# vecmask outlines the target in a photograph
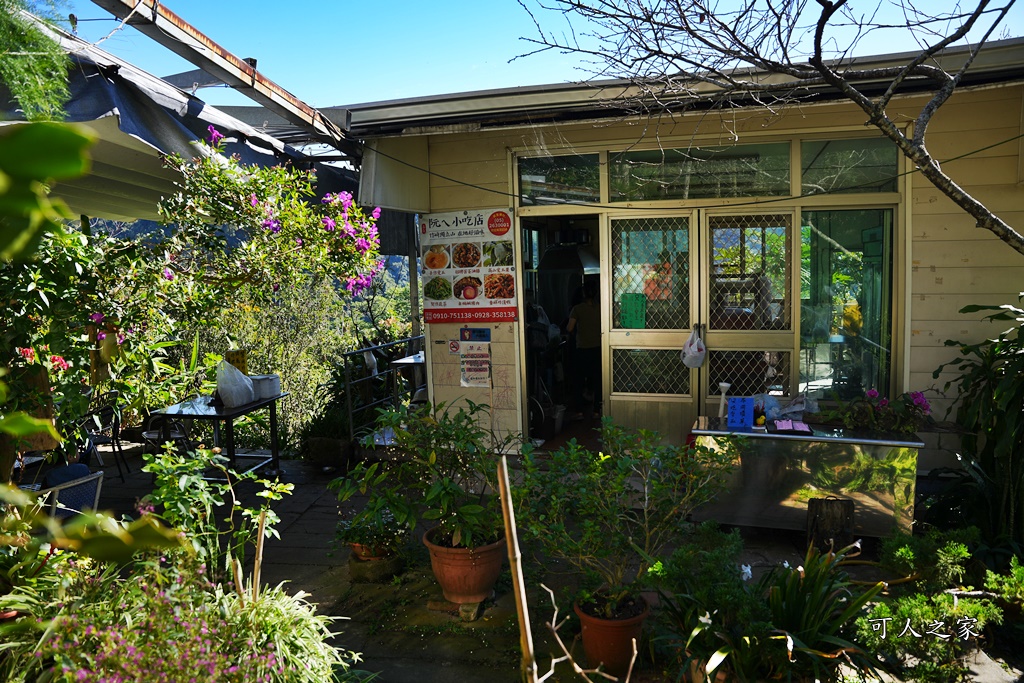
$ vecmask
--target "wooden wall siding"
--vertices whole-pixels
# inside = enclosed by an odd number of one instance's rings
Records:
[[[814,137],[855,135],[867,131],[864,113],[852,104],[816,104],[790,107],[775,115],[757,109],[746,112],[714,112],[653,123],[628,121],[588,122],[429,136],[429,156],[433,172],[455,180],[430,176],[431,212],[510,206],[509,150],[527,150],[533,153],[622,149],[641,140],[683,146],[693,137],[701,144],[727,143],[735,130],[745,140],[804,134]],[[979,322],[980,316],[961,316],[959,309],[969,304],[1017,302],[1017,293],[1024,289],[1024,258],[981,228],[918,173],[909,181],[912,217],[909,225],[903,224],[903,211],[898,212],[898,231],[907,235],[911,269],[906,278],[909,319],[905,322],[909,343],[907,390],[941,385],[948,378],[932,379],[936,366],[955,357],[955,349],[942,346],[947,337],[974,343],[993,333],[993,326]],[[958,92],[938,113],[929,127],[929,151],[961,186],[999,213],[1008,222],[1024,231],[1024,185],[1018,185],[1021,144],[1000,144],[962,159],[951,159],[1009,139],[1021,132],[1023,85]],[[452,362],[445,349],[431,345],[439,375],[435,379],[435,400],[448,400],[462,396],[485,400],[458,386],[458,374],[443,369]],[[651,418],[652,422],[664,424],[657,410],[673,410],[654,401],[614,399],[614,415],[628,424]],[[889,110],[908,124],[916,117],[925,97],[897,99]],[[519,331],[509,328],[493,332],[496,343],[511,344]],[[428,325],[432,338],[448,338],[458,326]],[[514,390],[509,396],[519,396],[519,374],[512,371],[508,376]],[[495,412],[500,422],[511,418],[512,411],[503,407]],[[936,412],[943,413],[952,399],[936,399]],[[462,186],[458,181],[479,185],[483,189]]]
[[[492,389],[462,387],[460,383],[461,371],[459,355],[449,353],[447,341],[459,338],[460,324],[427,324],[427,342],[430,350],[431,376],[431,399],[434,403],[463,404],[467,400],[491,406],[492,426],[497,429],[517,432],[521,430],[519,406],[518,360],[514,326],[509,323],[495,323],[486,326],[491,327]]]

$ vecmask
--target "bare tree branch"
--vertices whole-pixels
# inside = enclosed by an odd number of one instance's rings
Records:
[[[958,1],[952,8],[917,7],[912,0],[877,0],[859,15],[848,0],[746,0],[726,3],[715,0],[518,0],[534,21],[537,37],[523,38],[541,51],[552,49],[592,59],[595,77],[623,79],[632,85],[629,95],[620,95],[609,105],[651,117],[693,109],[696,105],[718,107],[753,102],[768,109],[800,101],[830,87],[865,112],[868,124],[877,128],[949,199],[1019,253],[1024,254],[1024,237],[951,178],[927,149],[927,132],[932,118],[955,92],[982,49],[1017,0],[974,0],[968,8]],[[852,54],[864,38],[898,32],[911,35],[919,47],[901,64],[872,68],[860,67]],[[927,83],[931,96],[914,116],[913,132],[910,137],[887,110],[895,96]],[[942,57],[951,46],[970,46],[951,74]],[[547,28],[543,12],[566,25],[561,37]]]

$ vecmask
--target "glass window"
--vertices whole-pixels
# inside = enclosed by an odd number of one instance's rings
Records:
[[[596,153],[589,155],[574,155],[522,158],[518,159],[518,167],[520,202],[524,205],[536,205],[581,202],[600,202],[600,172],[599,157]]]
[[[689,220],[685,217],[613,220],[611,241],[613,274],[612,289],[612,327],[619,329],[688,329],[690,325],[689,246]]]
[[[898,150],[894,143],[885,138],[859,138],[861,139],[806,141],[801,143],[802,174],[801,185],[803,195],[832,193],[895,192],[897,188],[898,164]]]
[[[801,259],[800,383],[802,391],[812,392],[820,398],[837,397],[844,400],[860,396],[868,389],[876,389],[884,396],[889,393],[891,360],[891,276],[892,211],[887,209],[865,209],[804,212],[802,220]]]
[[[790,143],[771,143],[725,147],[678,149],[622,152],[610,156],[610,173],[611,201],[621,201],[716,198],[758,196],[785,196],[790,194]]]
[[[790,215],[771,215],[714,216],[710,218],[711,260],[708,327],[715,330],[773,330],[790,329],[790,298],[789,235],[791,220]]]

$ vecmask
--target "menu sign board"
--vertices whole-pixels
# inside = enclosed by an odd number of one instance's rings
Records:
[[[424,291],[423,306],[425,323],[460,322],[504,322],[517,320],[517,299],[514,270],[515,251],[513,237],[511,211],[504,209],[450,212],[422,216],[420,221]]]

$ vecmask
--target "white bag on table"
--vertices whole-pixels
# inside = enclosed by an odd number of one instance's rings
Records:
[[[217,365],[217,392],[223,404],[227,407],[235,407],[255,401],[255,395],[252,382],[248,376],[226,361],[222,360]]]

